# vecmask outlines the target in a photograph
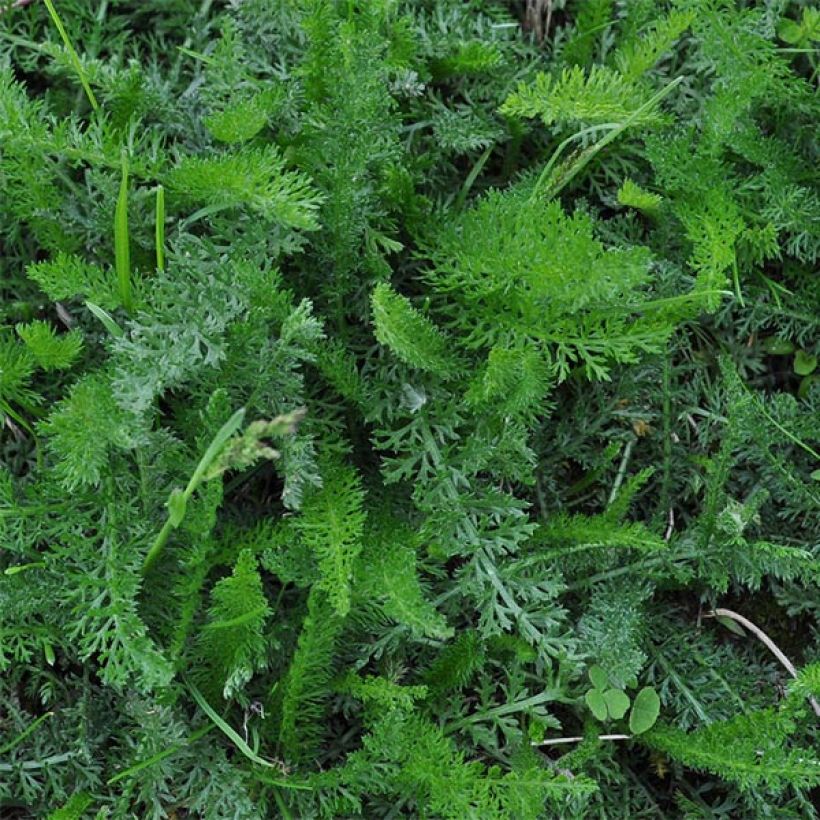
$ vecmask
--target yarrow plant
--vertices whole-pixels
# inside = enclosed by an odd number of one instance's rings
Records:
[[[140,4],[21,0],[0,5],[0,673],[0,816],[11,818],[471,818],[812,817],[820,778],[820,451],[817,97],[820,15],[803,0],[508,0],[145,0]]]

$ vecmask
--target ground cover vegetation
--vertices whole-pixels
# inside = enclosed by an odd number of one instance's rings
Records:
[[[820,691],[820,444],[817,93],[820,12],[808,1],[490,0],[4,0],[0,22],[0,808],[3,818],[662,818],[813,817],[820,767],[817,733]]]

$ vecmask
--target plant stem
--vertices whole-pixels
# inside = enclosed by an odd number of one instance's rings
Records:
[[[45,0],[46,6],[54,24],[60,35],[65,47],[69,54],[73,65],[92,108],[95,112],[99,111],[99,105],[89,83],[83,67],[78,55],[73,46],[62,21],[52,1],[53,0]]]
[[[128,221],[128,188],[129,172],[127,152],[123,148],[122,155],[122,165],[120,189],[115,210],[114,233],[115,255],[115,265],[117,274],[120,303],[127,313],[131,314],[134,308],[132,291],[130,253],[130,243]]]
[[[164,188],[161,184],[157,186],[156,193],[155,230],[156,262],[157,270],[162,272],[165,268],[165,256],[164,252],[165,238],[165,203]]]
[[[531,742],[531,746],[540,747],[577,743],[588,739],[580,736],[572,737],[552,739],[538,742]],[[606,740],[610,741],[623,740],[628,740],[632,738],[632,735],[620,734],[604,734],[596,736],[598,740]]]
[[[626,471],[636,439],[633,437],[628,441],[622,457],[618,472],[606,506],[612,505],[616,498],[625,476]]]
[[[752,633],[766,646],[793,678],[797,678],[797,670],[788,658],[765,632],[745,617],[731,610],[722,608],[717,608],[707,615],[709,617],[723,617],[736,621]],[[820,718],[820,704],[815,698],[810,696],[809,700],[816,715]]]

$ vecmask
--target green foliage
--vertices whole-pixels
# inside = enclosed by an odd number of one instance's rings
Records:
[[[287,171],[285,161],[275,146],[268,146],[263,149],[242,149],[235,153],[204,157],[185,157],[167,175],[166,183],[169,189],[194,202],[204,204],[210,211],[237,208],[243,206],[267,220],[278,222],[287,227],[315,230],[318,226],[315,213],[320,199],[305,176],[294,171]]]
[[[315,555],[321,579],[316,586],[325,592],[330,603],[341,617],[349,613],[354,563],[362,548],[362,539],[366,515],[363,509],[364,497],[359,480],[354,471],[346,467],[331,467],[324,475],[323,486],[309,494],[302,506],[301,514],[294,524],[294,529]]]
[[[81,351],[83,342],[81,333],[75,329],[59,337],[53,327],[48,323],[41,320],[35,320],[27,324],[20,323],[16,327],[17,333],[26,345],[38,366],[46,370],[57,369],[64,369],[70,367]]]
[[[356,561],[354,582],[356,593],[365,605],[378,604],[385,616],[407,627],[415,637],[446,639],[453,635],[452,629],[426,598],[419,576],[417,551],[419,539],[404,525],[394,519],[386,518],[366,530],[364,537],[365,546]]]
[[[820,693],[820,482],[820,290],[820,198],[816,180],[818,14],[810,3],[718,0],[502,2],[288,0],[104,2],[2,4],[0,97],[0,817],[278,818],[813,817],[820,772],[815,713]]]
[[[444,375],[453,370],[455,364],[448,354],[446,338],[428,319],[415,310],[406,298],[396,293],[386,283],[381,283],[373,290],[372,301],[374,332],[379,342],[391,350],[403,361],[413,367]]]
[[[81,820],[85,812],[94,803],[93,799],[90,795],[83,793],[77,793],[70,798],[62,807],[56,810],[49,815],[49,820]]]
[[[254,558],[247,549],[240,553],[231,575],[216,583],[211,592],[211,605],[208,610],[207,619],[202,629],[200,651],[208,681],[223,681],[223,698],[229,699],[244,687],[258,670],[267,664],[264,629],[270,610]]]
[[[605,29],[610,25],[613,11],[613,0],[593,0],[589,2],[577,2],[573,5],[575,28],[564,50],[563,57],[569,63],[576,63],[583,66],[588,65],[595,50],[596,41],[600,40],[605,34]]]
[[[82,378],[73,385],[68,396],[44,423],[43,430],[56,457],[55,472],[66,488],[71,490],[84,485],[96,486],[105,474],[113,450],[129,445],[122,418],[122,412],[116,403],[106,380],[98,376],[92,375]]]
[[[577,362],[591,378],[608,378],[610,362],[634,362],[640,352],[659,351],[674,326],[662,312],[648,307],[646,315],[639,316],[649,278],[649,255],[644,247],[605,248],[594,236],[592,219],[580,212],[568,217],[557,202],[545,205],[521,189],[504,192],[492,191],[473,208],[440,231],[432,254],[434,267],[426,275],[434,289],[448,297],[442,308],[451,324],[459,328],[464,343],[471,348],[495,346],[510,338],[540,348],[542,357],[556,368],[559,378],[565,378]],[[531,359],[522,390],[537,394],[546,380],[544,365],[539,369]],[[490,354],[489,376],[499,366],[493,362],[503,353]]]
[[[505,102],[502,111],[509,116],[532,118],[539,117],[545,125],[562,127],[583,125],[591,126],[622,121],[637,113],[636,124],[641,126],[654,125],[661,121],[661,115],[651,108],[638,114],[649,98],[639,87],[629,82],[622,74],[604,66],[594,66],[587,75],[582,68],[576,66],[569,69],[565,68],[557,78],[542,73],[538,74],[531,85],[521,85]]]
[[[618,191],[618,202],[622,205],[634,208],[648,215],[654,215],[657,211],[662,201],[660,196],[643,190],[635,183],[631,179],[626,179]]]
[[[807,789],[815,788],[820,780],[820,763],[814,750],[790,745],[787,739],[794,730],[793,723],[784,715],[769,708],[750,715],[740,715],[728,721],[716,722],[705,728],[689,734],[671,727],[657,726],[647,738],[647,742],[651,747],[667,754],[689,767],[714,773],[726,780],[737,784],[742,791],[760,786],[779,794],[788,786]],[[733,750],[731,755],[726,754],[727,749]]]
[[[289,762],[311,761],[318,751],[318,746],[325,734],[324,713],[331,691],[335,646],[342,624],[338,616],[326,611],[327,604],[325,596],[318,589],[309,595],[306,615],[302,625],[296,649],[281,685],[279,714],[278,746],[284,759]]]
[[[27,275],[53,300],[63,300],[87,296],[90,301],[110,309],[118,306],[118,299],[113,281],[99,268],[78,257],[60,251],[52,261],[35,263],[27,268]]]
[[[625,41],[615,53],[614,61],[620,72],[629,80],[636,80],[655,66],[661,56],[671,48],[675,42],[692,24],[696,13],[691,9],[673,11],[667,16],[654,21],[648,27]]]

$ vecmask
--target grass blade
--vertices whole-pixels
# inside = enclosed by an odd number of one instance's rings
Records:
[[[113,337],[120,338],[124,336],[124,331],[116,322],[106,310],[87,300],[85,304],[88,309],[105,327]]]
[[[41,723],[53,716],[54,712],[47,712],[35,720],[18,735],[0,748],[0,754],[5,754],[21,743],[27,737],[35,731]]]
[[[126,153],[123,149],[122,158],[122,177],[115,212],[114,230],[115,262],[119,294],[122,306],[130,314],[133,310],[133,300],[131,276],[130,251],[130,245],[128,225],[128,159]]]
[[[73,65],[92,108],[95,112],[99,111],[99,105],[89,83],[83,67],[78,55],[72,44],[64,25],[54,5],[52,0],[44,0],[52,20],[60,35],[64,45],[70,56]]]
[[[164,247],[165,241],[165,204],[164,187],[158,184],[156,191],[155,232],[156,260],[156,267],[158,271],[164,271],[165,267]]]
[[[179,743],[173,745],[150,757],[145,759],[130,767],[116,774],[106,781],[106,785],[111,785],[151,766],[173,755],[184,747],[192,744],[211,731],[216,727],[212,724],[209,724],[193,733],[185,740]]]
[[[263,767],[276,769],[281,771],[281,763],[266,760],[255,753],[235,730],[219,716],[217,712],[213,709],[201,693],[190,681],[186,681],[188,688],[194,699],[211,720],[233,743],[241,753],[254,763]],[[284,777],[274,780],[265,779],[265,782],[275,786],[304,790],[311,790],[311,787],[301,783],[291,781]]]
[[[240,408],[225,423],[217,433],[199,462],[184,491],[177,491],[169,496],[169,515],[143,561],[142,571],[145,575],[159,557],[172,530],[178,526],[181,519],[184,515],[187,502],[197,489],[209,467],[218,456],[229,439],[240,427],[245,415],[245,408]],[[178,514],[176,521],[171,505],[176,499]]]

